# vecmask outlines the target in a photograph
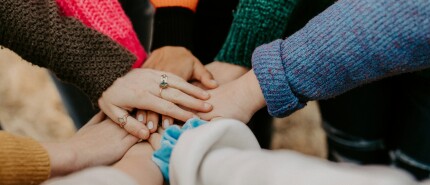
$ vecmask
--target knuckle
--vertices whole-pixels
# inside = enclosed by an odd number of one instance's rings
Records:
[[[135,136],[138,136],[139,135],[139,131],[140,129],[139,128],[134,126],[130,126],[128,130],[127,131],[131,134]],[[130,124],[129,122],[128,124]]]
[[[161,114],[165,115],[170,115],[175,112],[176,108],[176,105],[174,103],[168,102],[170,103],[167,103],[165,108],[164,111],[165,109],[164,113]]]
[[[174,102],[178,102],[184,99],[184,95],[179,91],[177,90],[173,90],[171,93],[171,97]]]

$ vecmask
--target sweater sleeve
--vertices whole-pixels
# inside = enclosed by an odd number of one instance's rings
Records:
[[[408,185],[416,183],[410,175],[400,170],[385,167],[369,166],[365,167],[350,165],[341,165],[324,160],[306,156],[293,151],[286,150],[270,151],[260,149],[257,140],[248,127],[244,124],[238,121],[226,119],[221,119],[209,123],[183,133],[176,144],[171,157],[170,168],[171,184],[178,185],[194,185],[198,184],[213,185],[258,185],[262,184],[279,185],[291,184],[298,185],[320,185],[337,184],[360,185],[364,184],[369,185]]]
[[[134,30],[131,22],[126,15],[118,0],[94,0],[88,1],[66,0],[56,0],[57,3],[62,13],[67,16],[76,18],[89,27],[94,29],[115,41],[135,55],[137,59],[133,65],[133,68],[138,68],[142,65],[145,58],[146,58],[146,54]]]
[[[234,13],[234,18],[229,33],[223,46],[214,60],[222,61],[250,68],[251,64],[252,53],[256,47],[281,37],[285,30],[291,14],[296,5],[299,0],[241,0],[238,5],[237,9]]]
[[[263,92],[270,113],[275,116],[285,116],[304,106],[307,101],[325,99],[333,97],[360,85],[389,76],[407,72],[415,71],[430,67],[430,1],[391,0],[341,0],[313,19],[302,29],[285,40],[278,40],[255,49],[253,56],[253,67]]]
[[[194,15],[198,4],[198,0],[150,0],[155,9],[153,33],[153,39],[152,43],[151,50],[154,50],[164,46],[181,46],[191,50],[193,49],[193,41],[194,19]]]
[[[24,59],[32,63],[49,69],[55,73],[60,79],[74,84],[84,91],[91,99],[95,106],[98,99],[104,90],[108,88],[115,80],[128,72],[136,59],[132,54],[108,37],[101,34],[87,27],[75,19],[61,16],[55,2],[51,0],[27,0],[23,1],[7,0],[0,0],[0,44],[12,50],[18,54]]]
[[[44,148],[37,142],[29,138],[21,137],[12,135],[2,131],[0,134],[0,174],[1,184],[8,185],[33,184],[39,184],[49,178],[50,171],[50,164],[48,154]]]

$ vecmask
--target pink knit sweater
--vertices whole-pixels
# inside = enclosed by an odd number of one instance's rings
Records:
[[[106,35],[127,49],[136,56],[137,60],[132,67],[137,68],[141,66],[146,56],[146,54],[142,46],[139,41],[130,21],[124,12],[118,0],[56,0],[57,3],[60,9],[65,15],[79,19],[84,24]]]

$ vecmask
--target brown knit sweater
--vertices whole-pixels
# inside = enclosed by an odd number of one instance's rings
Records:
[[[12,135],[5,132],[0,132],[0,184],[5,185],[14,185],[35,184],[39,184],[48,178],[50,171],[50,165],[48,155],[46,151],[40,144],[33,140],[29,138],[21,137]]]
[[[54,0],[0,0],[0,45],[9,48],[18,54],[24,59],[36,65],[50,69],[61,79],[76,85],[87,94],[95,105],[102,92],[106,89],[119,77],[128,72],[135,60],[134,56],[111,39],[85,26],[77,20],[60,15]],[[30,139],[14,136],[0,131],[0,184],[38,184],[48,178],[50,172],[48,154],[37,142]]]
[[[60,15],[55,0],[0,0],[0,44],[14,51],[24,59],[39,66],[48,68],[52,71],[61,79],[77,86],[89,95],[94,105],[95,105],[102,92],[108,88],[118,77],[120,77],[130,70],[135,58],[132,54],[115,42],[106,36],[92,29],[88,28],[76,19],[67,17]]]

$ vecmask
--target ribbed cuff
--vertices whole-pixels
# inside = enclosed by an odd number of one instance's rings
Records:
[[[50,171],[50,164],[48,154],[39,143],[29,138],[21,137],[12,135],[4,132],[0,132],[0,142],[1,140],[0,149],[0,174],[1,184],[39,184],[49,178]]]
[[[241,1],[236,12],[235,13],[233,22],[228,36],[222,48],[214,60],[222,61],[243,66],[246,67],[251,68],[251,63],[252,53],[256,47],[281,37],[285,29],[290,16],[297,3],[297,0],[267,0],[263,1],[259,0],[249,0],[245,1]]]
[[[283,40],[279,39],[267,44],[263,45],[257,48],[254,53],[252,58],[253,62],[253,68],[259,82],[261,88],[263,92],[270,115],[277,117],[282,117],[287,116],[297,110],[304,107],[307,101],[305,100],[300,100],[295,94],[291,88],[287,78],[287,73],[284,68],[280,53],[281,53],[282,49],[281,45]]]
[[[156,11],[154,21],[153,39],[151,51],[164,46],[181,46],[186,48],[192,51],[193,47],[193,34],[194,16],[194,12],[189,9],[181,7],[167,7],[163,8],[158,8]]]

